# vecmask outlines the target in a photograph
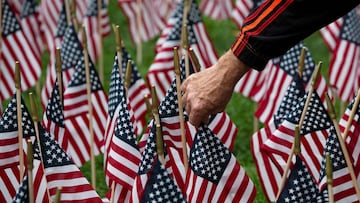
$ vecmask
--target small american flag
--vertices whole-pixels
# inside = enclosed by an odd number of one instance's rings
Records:
[[[300,129],[301,141],[301,157],[315,180],[318,180],[322,157],[322,155],[328,134],[328,130],[332,126],[332,122],[316,91],[311,95],[306,94],[298,103],[294,111],[292,111],[289,115],[285,117],[283,122],[267,141],[263,144],[262,148],[271,154],[276,154],[282,156],[284,161],[286,162],[290,153],[294,138],[295,126],[299,124],[300,118],[303,111],[305,102],[307,97],[310,97],[309,105],[306,111],[304,121]]]
[[[165,27],[165,22],[160,14],[154,6],[153,1],[141,0],[141,3],[139,5],[137,0],[118,0],[118,5],[127,18],[129,26],[129,31],[131,34],[132,40],[134,44],[138,44],[152,39],[159,34],[161,30]],[[140,26],[138,23],[138,11],[140,14]],[[141,9],[140,13],[138,10]]]
[[[359,72],[360,64],[360,15],[356,8],[355,8],[343,17],[343,23],[339,34],[339,38],[333,51],[331,61],[329,67],[329,83],[335,90],[341,100],[349,103],[355,94],[359,87],[359,82],[360,70]]]
[[[360,175],[360,163],[359,156],[360,154],[358,146],[360,145],[360,141],[359,137],[360,133],[360,109],[357,105],[356,110],[354,116],[350,124],[347,135],[346,144],[349,153],[352,157],[355,174],[358,178]],[[342,133],[343,134],[344,134],[348,124],[347,124],[351,114],[353,106],[354,106],[355,98],[350,103],[341,118],[340,117],[339,126]]]
[[[65,151],[69,150],[68,149],[68,145],[69,133],[65,128],[63,109],[63,101],[61,101],[60,96],[59,88],[57,80],[56,79],[54,88],[53,88],[51,96],[47,105],[45,113],[44,112],[42,123],[44,127],[50,134],[54,136],[54,138]]]
[[[20,24],[12,11],[6,0],[2,0],[2,43],[1,52],[2,56],[0,66],[1,64],[0,92],[0,100],[4,100],[10,98],[15,91],[15,80],[14,82],[15,74],[15,62],[18,61],[20,62],[21,85],[22,90],[26,90],[35,85],[40,77],[41,72],[41,68],[40,57],[36,53],[31,45],[26,38],[21,28]]]
[[[232,19],[239,28],[241,28],[243,23],[245,19],[253,9],[254,9],[264,0],[236,0],[235,6],[232,12],[231,17]]]
[[[189,157],[189,168],[187,172],[185,185],[187,200],[190,202],[202,202],[211,200],[215,202],[225,202],[229,201],[240,202],[253,202],[256,195],[256,188],[244,170],[237,161],[235,157],[221,142],[211,131],[207,126],[201,126],[198,131],[191,147]]]
[[[324,27],[319,30],[319,32],[326,45],[329,49],[332,52],[335,48],[336,45],[339,38],[339,34],[343,23],[343,19],[341,16],[340,18]]]
[[[317,187],[316,182],[312,177],[301,159],[297,154],[295,164],[293,167],[287,179],[284,187],[280,194],[280,195],[276,202],[283,203],[292,202],[296,201],[297,202],[328,202],[327,197],[323,197],[318,188]]]
[[[200,5],[200,10],[203,14],[212,18],[213,19],[218,20],[222,20],[226,19],[230,17],[233,9],[233,1],[231,0],[201,0]]]
[[[69,146],[70,154],[74,162],[80,167],[85,162],[90,159],[90,140],[89,121],[89,110],[85,69],[84,57],[82,57],[79,62],[73,74],[68,86],[65,90],[64,95],[64,112],[65,126],[69,131],[72,136],[69,137]],[[108,97],[102,85],[94,65],[89,57],[89,67],[90,77],[91,95],[92,113],[93,111],[92,120],[92,125],[94,136],[94,155],[98,155],[103,150],[105,129],[106,125],[107,105]]]
[[[337,202],[358,202],[359,200],[356,193],[355,188],[353,184],[351,176],[345,160],[344,153],[340,146],[340,143],[337,136],[336,131],[333,125],[329,130],[329,135],[326,142],[324,149],[323,158],[321,163],[320,174],[318,181],[320,192],[327,188],[326,166],[325,161],[326,161],[325,154],[329,152],[332,165],[334,201]]]
[[[83,175],[79,169],[71,160],[71,159],[46,130],[39,124],[39,135],[40,139],[34,143],[34,159],[40,160],[41,155],[45,171],[45,175],[47,180],[49,190],[52,201],[53,201],[58,187],[62,186],[61,197],[61,201],[82,202],[97,202],[102,203],[102,200]],[[40,152],[40,146],[42,154]]]
[[[98,46],[100,45],[100,39],[103,37],[108,36],[111,32],[110,25],[110,21],[107,10],[107,6],[103,0],[101,4],[103,8],[99,9],[98,8],[98,0],[91,0],[87,9],[87,11],[84,20],[83,18],[83,23],[85,27],[88,43],[88,49],[90,57],[96,62],[98,58],[101,51],[102,47]],[[99,23],[98,14],[100,9],[100,12],[101,18]],[[101,28],[98,27],[101,26]],[[101,31],[101,33],[98,32]]]
[[[62,77],[63,87],[65,90],[67,86],[78,62],[83,55],[83,51],[82,45],[78,37],[74,26],[71,25],[66,27],[65,31],[64,36],[62,40],[60,48],[61,52],[61,59]],[[44,110],[51,95],[51,92],[55,83],[56,78],[55,61],[55,49],[54,51],[52,55],[50,55],[50,63],[51,63],[48,67],[47,74],[44,86],[41,93],[41,103]]]

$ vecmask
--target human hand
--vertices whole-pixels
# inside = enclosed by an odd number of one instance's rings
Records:
[[[237,82],[249,69],[249,68],[236,58],[231,51],[229,51],[223,55],[216,64],[200,72],[191,75],[181,84],[181,90],[183,94],[182,99],[182,103],[184,106],[189,119],[190,123],[197,127],[202,123],[208,124],[209,119],[209,115],[224,111],[227,104],[231,98],[234,88]]]

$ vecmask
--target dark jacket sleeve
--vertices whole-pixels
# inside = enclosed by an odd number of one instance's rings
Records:
[[[345,0],[341,1],[333,0],[268,0],[251,12],[244,22],[239,35],[231,48],[234,54],[244,63],[250,67],[259,70],[263,70],[269,59],[282,55],[290,48],[316,31],[328,24],[343,16],[348,12],[359,4],[360,0]]]

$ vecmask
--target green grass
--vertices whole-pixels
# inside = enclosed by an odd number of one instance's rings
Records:
[[[256,168],[250,150],[250,139],[253,133],[253,113],[256,107],[253,102],[239,94],[234,94],[226,109],[226,111],[230,116],[238,128],[238,134],[235,143],[233,152],[240,163],[245,169],[257,188],[258,193],[255,202],[266,202],[256,171]],[[219,56],[229,49],[237,34],[238,30],[234,23],[230,20],[220,21],[216,21],[203,17],[206,26],[211,39]],[[122,36],[125,46],[135,60],[136,55],[136,48],[132,43],[127,27],[127,22],[125,17],[114,1],[110,1],[109,10],[111,22],[120,26]],[[316,33],[304,41],[317,62],[322,60],[324,63],[322,71],[325,76],[327,73],[326,68],[329,62],[329,54],[327,49],[320,38],[318,33]],[[104,89],[109,90],[110,73],[112,68],[115,50],[115,46],[114,33],[104,39]],[[144,77],[155,56],[154,53],[154,46],[156,39],[143,43],[143,56],[142,63],[137,65],[143,77]],[[105,183],[102,161],[102,156],[97,156],[96,161],[97,176],[96,184],[99,195],[104,196],[108,189]],[[85,176],[90,180],[91,174],[90,163],[86,163],[81,169]],[[28,105],[28,92],[36,90],[32,89],[22,94]],[[42,67],[46,67],[48,58],[45,54]],[[45,77],[43,73],[42,82]],[[40,117],[43,112],[39,112]],[[4,106],[8,102],[4,102]],[[38,104],[41,105],[38,99]]]

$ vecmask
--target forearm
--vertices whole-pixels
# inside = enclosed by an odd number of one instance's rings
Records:
[[[328,1],[322,0],[313,1],[307,0],[275,0],[271,1],[267,1],[249,15],[242,28],[238,37],[234,43],[231,49],[238,59],[250,67],[261,71],[265,66],[269,59],[276,57],[283,54],[289,49],[297,43],[322,27],[344,15],[359,4],[360,0],[348,0],[340,2],[332,0]]]

